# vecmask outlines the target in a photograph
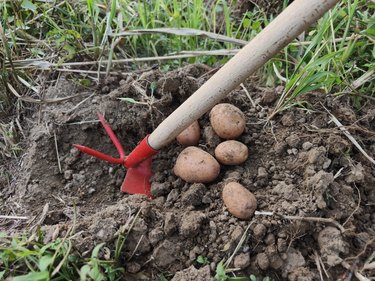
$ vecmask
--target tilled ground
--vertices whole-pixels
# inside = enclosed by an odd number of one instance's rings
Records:
[[[358,110],[352,108],[347,97],[336,97],[319,93],[308,94],[304,97],[313,110],[294,108],[284,112],[266,124],[266,118],[272,111],[281,89],[259,89],[248,82],[246,86],[253,100],[249,100],[242,89],[238,88],[225,100],[240,108],[246,115],[247,127],[239,140],[248,146],[250,153],[249,159],[241,166],[222,166],[219,179],[210,184],[187,184],[173,174],[172,169],[178,154],[183,148],[175,142],[162,149],[153,160],[152,192],[155,198],[151,200],[142,196],[122,194],[119,190],[125,173],[124,167],[109,164],[82,154],[72,147],[73,143],[85,145],[115,156],[117,152],[97,121],[96,112],[103,113],[128,152],[213,74],[208,67],[201,65],[190,65],[167,74],[155,70],[118,79],[108,80],[94,96],[65,81],[48,91],[48,98],[68,96],[78,92],[83,95],[67,102],[45,106],[29,121],[31,128],[27,136],[27,149],[17,169],[17,181],[3,187],[1,200],[19,214],[36,215],[36,220],[28,225],[34,225],[40,218],[43,207],[47,210],[41,222],[48,234],[46,240],[64,234],[72,222],[75,208],[78,216],[75,241],[76,250],[87,255],[97,243],[104,242],[113,250],[117,230],[141,209],[139,216],[127,239],[123,253],[124,265],[128,272],[134,274],[141,272],[153,280],[157,280],[157,273],[176,274],[174,280],[211,280],[218,262],[231,256],[248,226],[246,238],[229,267],[238,269],[236,276],[270,276],[272,280],[320,280],[320,273],[328,280],[345,280],[358,271],[371,276],[371,271],[363,271],[364,264],[374,250],[375,196],[375,169],[331,121],[325,107],[342,122],[371,157],[375,158],[375,116],[374,103],[367,103]],[[254,194],[258,201],[258,214],[250,221],[239,221],[224,208],[220,191],[227,181],[238,181]],[[202,137],[198,146],[211,153],[221,141],[210,128],[207,113],[199,120]],[[209,262],[206,267],[196,263],[197,256],[207,257]],[[2,229],[20,229],[20,225],[3,222]],[[118,100],[124,96],[147,104],[135,104]]]

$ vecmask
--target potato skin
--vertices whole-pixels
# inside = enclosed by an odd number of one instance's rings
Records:
[[[244,220],[250,219],[253,215],[257,207],[257,201],[253,193],[249,191],[242,185],[236,182],[230,182],[225,185],[223,189],[222,196],[224,204],[230,213],[236,217],[240,219],[246,219]]]
[[[215,156],[217,160],[221,163],[225,165],[239,165],[243,163],[247,160],[248,156],[248,150],[247,146],[242,143],[238,141],[233,140],[229,140],[221,143],[216,147],[215,152]]]
[[[224,139],[234,139],[240,136],[243,132],[245,128],[246,123],[245,121],[245,117],[242,111],[238,108],[231,104],[227,103],[222,103],[213,107],[210,113],[210,119],[211,125],[216,134],[220,137]]]
[[[183,131],[176,137],[176,139],[181,145],[188,146],[193,146],[198,144],[200,137],[200,127],[198,121],[196,121],[193,123]]]
[[[179,155],[176,161],[174,168],[174,172],[176,176],[178,176],[185,181],[191,183],[206,183],[214,181],[220,173],[220,165],[215,158],[208,153],[197,147],[190,146],[184,149]]]

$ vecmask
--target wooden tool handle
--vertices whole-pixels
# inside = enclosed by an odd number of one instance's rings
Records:
[[[149,145],[154,149],[158,150],[173,140],[183,130],[209,110],[230,92],[283,48],[290,42],[300,34],[309,26],[316,21],[328,10],[336,4],[339,0],[296,0],[291,4],[260,33],[229,61],[179,107],[161,123],[149,137]]]

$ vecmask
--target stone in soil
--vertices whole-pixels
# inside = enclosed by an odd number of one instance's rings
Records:
[[[288,112],[284,114],[281,119],[281,122],[283,126],[290,127],[294,125],[295,123],[295,117],[293,112]]]
[[[130,274],[134,274],[140,271],[141,269],[141,265],[139,263],[133,262],[127,262],[126,264],[126,268],[127,272],[132,273]]]
[[[259,102],[263,105],[270,105],[274,103],[276,101],[278,97],[276,92],[274,91],[266,91],[262,97],[261,101]]]
[[[364,168],[362,164],[360,163],[357,164],[352,166],[349,174],[345,179],[347,183],[360,183],[364,181],[365,177],[364,172]]]

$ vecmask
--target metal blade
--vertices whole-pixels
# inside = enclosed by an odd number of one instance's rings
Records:
[[[120,191],[132,194],[143,194],[151,198],[152,198],[151,193],[151,188],[150,177],[154,174],[152,173],[151,164],[152,160],[151,157],[145,160],[139,164],[135,167],[127,169],[127,172]]]

